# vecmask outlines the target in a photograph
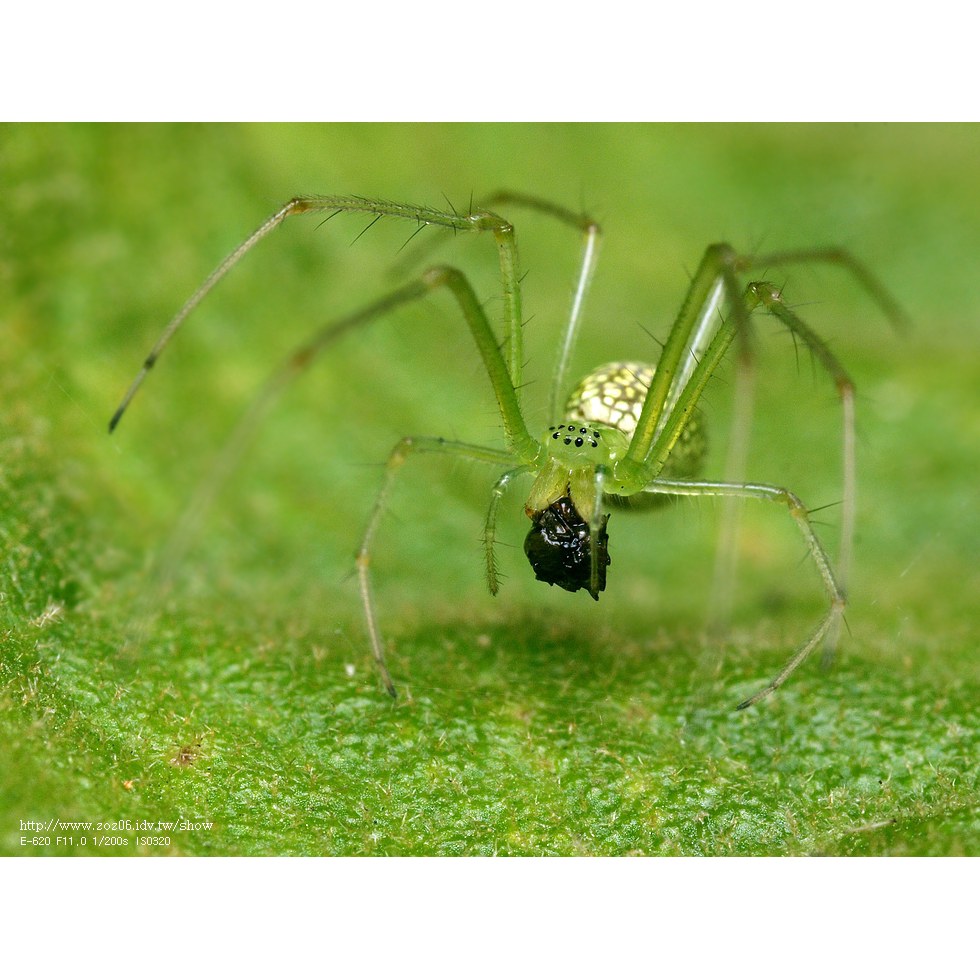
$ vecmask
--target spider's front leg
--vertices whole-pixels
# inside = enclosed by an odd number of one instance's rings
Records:
[[[170,341],[191,314],[224,278],[250,251],[290,217],[307,214],[326,213],[328,218],[340,213],[361,213],[373,215],[372,224],[384,217],[410,220],[417,224],[419,230],[431,225],[462,231],[490,232],[496,244],[504,294],[503,347],[507,373],[515,388],[520,386],[523,366],[522,304],[516,238],[513,224],[485,208],[463,214],[414,205],[350,196],[311,196],[295,197],[276,211],[219,263],[167,324],[146,358],[109,422],[109,432],[114,431],[138,391]],[[453,284],[437,278],[435,285],[447,284],[455,291]]]

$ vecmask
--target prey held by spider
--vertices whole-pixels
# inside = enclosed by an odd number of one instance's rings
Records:
[[[532,523],[523,547],[536,579],[572,592],[583,590],[597,600],[608,582],[610,510],[625,501],[658,503],[680,496],[752,499],[777,504],[795,524],[826,592],[826,611],[771,682],[737,706],[744,709],[775,691],[819,644],[832,651],[844,611],[855,516],[854,384],[822,338],[788,306],[772,282],[748,279],[750,273],[804,263],[827,263],[851,274],[892,322],[901,323],[902,313],[877,279],[848,251],[833,247],[789,250],[744,256],[725,243],[708,246],[690,282],[683,303],[657,359],[603,364],[580,381],[566,398],[567,378],[598,253],[600,229],[594,220],[538,197],[504,191],[463,213],[351,196],[296,197],[275,212],[217,266],[165,327],[109,423],[112,432],[175,332],[216,285],[254,247],[290,216],[351,212],[415,223],[419,231],[427,226],[484,234],[495,244],[503,290],[503,314],[495,330],[466,275],[454,266],[436,265],[372,303],[324,326],[293,351],[256,397],[218,462],[210,483],[212,491],[274,397],[337,338],[438,290],[449,292],[474,341],[500,414],[505,445],[494,447],[434,437],[405,437],[392,449],[356,557],[359,590],[372,653],[387,691],[395,696],[375,607],[370,566],[375,537],[396,477],[410,456],[429,454],[468,459],[497,468],[483,532],[487,585],[494,595],[499,585],[495,546],[498,507],[511,483],[521,476],[532,481],[523,509]],[[803,502],[787,488],[744,480],[737,450],[729,466],[738,478],[711,481],[701,477],[706,445],[699,399],[733,342],[737,346],[741,390],[750,391],[752,316],[758,311],[774,315],[813,356],[835,384],[842,407],[842,494],[840,544],[836,564],[819,539]],[[529,431],[522,402],[523,356],[522,282],[514,225],[497,212],[506,207],[522,208],[567,225],[580,234],[581,250],[571,301],[553,370],[548,407],[550,426],[539,436]]]

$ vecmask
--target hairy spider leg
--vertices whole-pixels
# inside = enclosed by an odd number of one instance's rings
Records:
[[[579,230],[582,235],[582,252],[567,319],[553,373],[548,405],[548,420],[556,421],[561,419],[569,367],[580,331],[585,301],[597,263],[601,231],[599,224],[586,214],[577,213],[543,198],[511,191],[498,191],[481,202],[481,206],[493,210],[500,205],[523,207],[550,217]]]
[[[842,489],[838,555],[836,566],[838,581],[845,595],[850,581],[857,503],[855,416],[855,386],[852,379],[825,342],[786,305],[779,290],[768,283],[759,283],[753,299],[782,322],[797,339],[801,340],[824,369],[834,384],[841,403],[842,423],[841,461],[842,473]],[[741,258],[741,266],[745,271],[766,270],[800,264],[820,264],[836,266],[851,276],[879,309],[897,332],[904,334],[911,328],[907,316],[877,277],[846,248],[826,246],[779,251]],[[824,661],[829,661],[834,651],[841,619],[828,633],[824,647]]]
[[[524,465],[507,471],[500,476],[491,489],[491,497],[484,525],[483,538],[487,586],[491,595],[496,596],[499,590],[500,575],[497,566],[495,550],[497,516],[500,504],[507,489],[515,477],[532,472],[532,467]]]
[[[387,216],[415,221],[419,226],[434,225],[462,231],[490,231],[496,244],[504,294],[503,339],[502,345],[509,375],[515,389],[520,390],[523,365],[523,343],[520,280],[515,232],[509,222],[490,211],[479,209],[465,215],[425,207],[351,196],[306,196],[294,198],[278,209],[220,263],[189,298],[163,330],[109,422],[109,432],[114,430],[148,374],[173,336],[194,310],[223,278],[254,247],[290,216],[328,212],[330,216],[344,212],[374,214],[377,219]]]
[[[775,316],[798,338],[802,340],[833,381],[841,404],[842,424],[842,489],[839,543],[836,566],[838,586],[846,596],[850,578],[856,518],[857,497],[855,419],[855,386],[853,380],[823,339],[816,334],[785,304],[779,291],[770,283],[753,283],[749,286],[753,299]],[[837,617],[824,637],[824,663],[828,665],[836,649],[842,617]]]

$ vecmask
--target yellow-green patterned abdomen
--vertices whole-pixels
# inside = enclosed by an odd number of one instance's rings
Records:
[[[610,425],[631,438],[637,426],[645,399],[656,370],[653,364],[637,362],[610,362],[599,367],[585,377],[570,394],[566,407],[568,419]],[[699,410],[695,409],[688,424],[682,432],[662,472],[663,476],[682,479],[695,477],[700,474],[707,446],[703,416]]]

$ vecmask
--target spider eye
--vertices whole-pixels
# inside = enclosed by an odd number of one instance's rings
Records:
[[[570,497],[565,496],[558,499],[548,507],[531,515],[532,527],[525,540],[524,549],[537,579],[573,592],[585,588],[597,601],[606,584],[606,569],[611,561],[608,551],[607,516],[603,517],[600,525],[597,551],[598,571],[598,585],[594,592],[591,587],[591,540],[589,524],[580,515]]]

